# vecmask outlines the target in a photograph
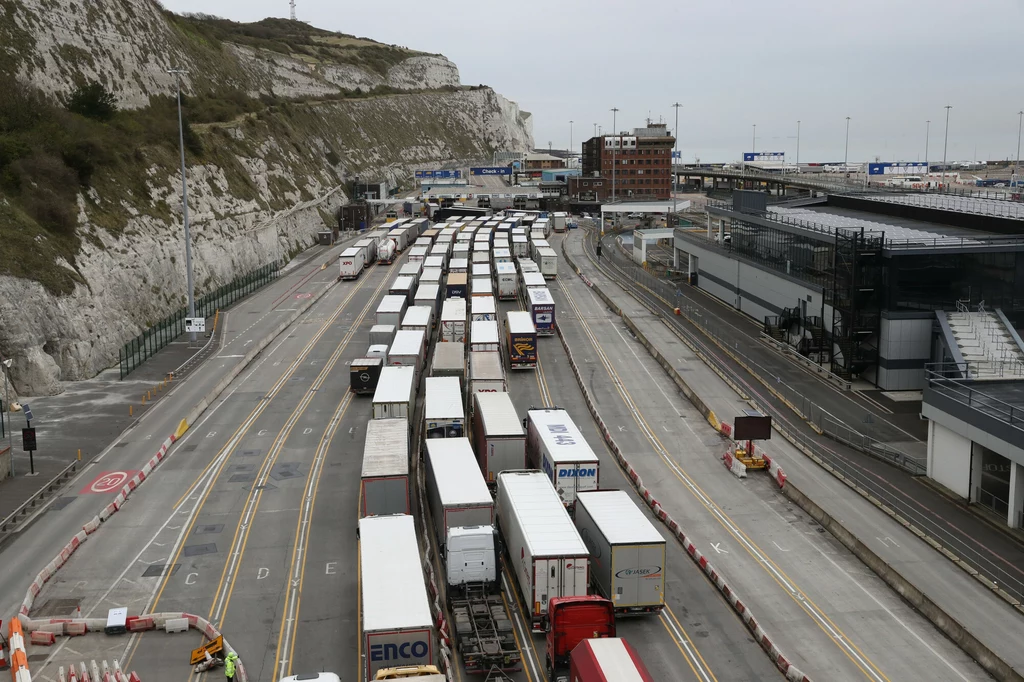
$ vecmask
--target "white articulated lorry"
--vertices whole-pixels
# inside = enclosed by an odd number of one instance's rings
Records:
[[[464,400],[459,377],[428,377],[425,382],[424,416],[425,424],[424,439],[435,439],[460,438],[465,435],[465,417]]]
[[[632,500],[629,493],[619,490],[580,492],[577,497],[574,522],[591,555],[591,581],[600,595],[612,601],[617,613],[657,613],[665,606],[665,576],[666,542],[655,526]]]
[[[372,408],[372,415],[374,419],[379,419],[401,417],[411,420],[413,409],[415,405],[416,371],[414,367],[395,367],[389,366],[381,369],[380,375],[373,399]]]
[[[548,478],[540,471],[504,471],[497,476],[496,514],[512,570],[524,604],[530,616],[533,632],[542,631],[547,617],[548,604],[551,598],[587,595],[589,585],[589,552]]]
[[[536,409],[527,411],[527,460],[530,467],[542,470],[550,480],[566,507],[574,507],[577,493],[599,490],[599,459],[586,441],[566,410],[555,409]]]
[[[467,438],[429,439],[426,444],[426,477],[427,499],[438,543],[443,554],[449,532],[452,528],[464,526],[491,526],[494,521],[493,499],[480,471],[471,445]]]
[[[505,392],[477,392],[470,395],[475,402],[473,409],[473,428],[474,444],[480,469],[488,485],[496,485],[498,474],[506,470],[518,470],[526,468],[526,438],[522,423],[509,394]]]
[[[360,493],[360,517],[411,513],[409,490],[409,421],[404,418],[372,419],[367,422],[362,465]]]

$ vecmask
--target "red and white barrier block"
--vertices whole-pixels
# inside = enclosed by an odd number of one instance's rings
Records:
[[[783,488],[787,479],[787,477],[777,460],[773,458],[766,453],[762,453],[761,456],[764,460],[767,466],[766,469],[771,477],[777,482],[779,488]]]
[[[747,470],[746,465],[734,456],[732,450],[727,450],[723,455],[722,460],[726,468],[728,468],[733,474],[739,478],[746,478],[747,474]]]

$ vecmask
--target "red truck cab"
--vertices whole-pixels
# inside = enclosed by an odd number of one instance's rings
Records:
[[[614,605],[610,600],[594,595],[585,596],[557,597],[551,598],[548,605],[548,614],[546,634],[546,664],[549,680],[555,681],[555,671],[569,668],[571,652],[584,640],[598,638],[614,638],[616,634],[615,612]]]

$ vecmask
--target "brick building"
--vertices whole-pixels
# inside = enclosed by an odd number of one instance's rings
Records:
[[[576,200],[603,202],[609,200],[611,196],[611,182],[610,177],[596,177],[592,176],[571,176],[567,178],[569,196]]]
[[[632,135],[605,135],[591,138],[582,144],[582,170],[584,178],[602,176],[608,181],[608,196],[612,195],[610,186],[613,175],[613,150],[615,159],[615,196],[620,199],[671,199],[671,154],[676,139],[668,133],[667,125],[662,123],[648,123],[647,127],[634,129]]]

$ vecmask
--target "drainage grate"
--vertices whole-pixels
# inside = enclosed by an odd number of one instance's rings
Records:
[[[147,567],[141,577],[158,577],[173,576],[181,566],[177,563],[169,566],[165,564],[152,564]]]
[[[215,543],[204,543],[206,544],[201,544],[185,546],[182,551],[183,555],[187,557],[197,556],[217,552],[217,548]]]
[[[240,455],[244,457],[250,456],[254,456],[260,454],[261,450],[255,449],[251,449],[247,450],[243,450]]]
[[[59,511],[63,509],[76,499],[78,499],[74,496],[63,496],[58,498],[52,502],[50,507],[50,511]]]
[[[228,480],[228,482],[235,483],[241,482],[242,483],[251,483],[255,481],[256,475],[253,473],[239,473],[231,476]]]
[[[196,527],[195,534],[214,534],[222,532],[225,524],[207,524],[205,525],[201,525]]]
[[[270,476],[275,480],[282,481],[302,476],[298,463],[283,463],[274,467],[271,472]]]
[[[183,453],[184,452],[191,452],[195,451],[198,447],[198,443],[194,444],[190,444],[182,448]]]

